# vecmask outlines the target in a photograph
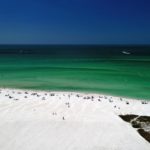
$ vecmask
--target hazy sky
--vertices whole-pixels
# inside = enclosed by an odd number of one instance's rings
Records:
[[[0,43],[3,44],[9,43],[18,44],[60,44],[150,44],[150,0],[0,0]]]

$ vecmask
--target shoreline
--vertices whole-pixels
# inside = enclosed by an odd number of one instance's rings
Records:
[[[87,91],[88,92],[84,91],[80,91],[76,90],[78,91],[68,90],[70,91],[64,90],[65,91],[61,90],[46,90],[42,89],[44,90],[40,89],[42,90],[38,89],[34,89],[20,88],[8,88],[0,87],[0,90],[9,90],[22,91],[37,92],[42,92],[57,93],[71,93],[78,94],[93,95],[98,95],[96,96],[100,95],[109,97],[120,98],[130,100],[141,101],[150,102],[150,99],[144,99],[127,96],[122,96],[110,94],[105,93],[95,92],[89,91],[91,92]]]
[[[93,149],[122,150],[136,150],[149,150],[150,146],[150,143],[141,136],[145,130],[150,132],[150,124],[145,123],[143,128],[140,127],[140,135],[137,128],[133,128],[133,124],[130,124],[131,120],[127,123],[126,118],[133,118],[132,115],[134,115],[138,118],[150,117],[150,101],[147,101],[110,96],[101,94],[76,92],[39,91],[35,90],[10,89],[6,88],[4,89],[0,88],[0,120],[2,120],[0,123],[0,146],[4,150],[17,150],[21,149],[26,150],[39,150],[43,149],[47,150],[51,149],[55,150],[78,149],[84,149],[89,150]],[[143,122],[139,125],[143,126]]]

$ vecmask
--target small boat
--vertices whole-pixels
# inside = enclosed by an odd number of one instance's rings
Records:
[[[126,51],[122,51],[122,53],[127,55],[132,54],[130,52]]]

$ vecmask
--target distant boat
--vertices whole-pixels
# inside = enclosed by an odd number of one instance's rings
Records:
[[[122,53],[127,55],[132,54],[130,52],[126,51],[122,51]]]

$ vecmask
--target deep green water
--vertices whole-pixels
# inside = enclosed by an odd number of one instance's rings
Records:
[[[95,58],[53,58],[48,55],[34,55],[28,54],[24,55],[12,54],[0,54],[0,87],[18,88],[29,89],[47,90],[68,91],[79,91],[100,93],[104,93],[114,95],[127,97],[131,97],[145,99],[150,99],[150,56],[134,56],[130,55]]]

